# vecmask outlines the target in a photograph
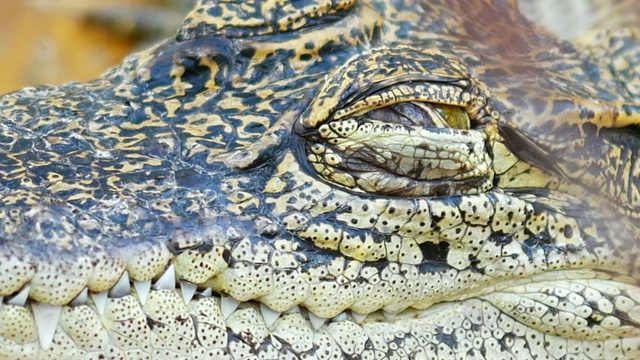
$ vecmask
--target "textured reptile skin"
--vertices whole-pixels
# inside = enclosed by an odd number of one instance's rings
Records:
[[[525,20],[511,1],[257,1],[230,2],[201,0],[171,39],[133,55],[95,81],[25,89],[0,97],[0,358],[214,358],[493,359],[636,358],[640,356],[639,165],[640,84],[638,31],[632,28],[596,33],[574,44],[555,39]]]

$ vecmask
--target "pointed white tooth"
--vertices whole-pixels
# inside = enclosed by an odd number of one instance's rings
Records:
[[[48,349],[52,343],[61,313],[62,307],[58,305],[52,305],[36,302],[32,302],[32,309],[34,318],[38,331],[39,342],[42,349]]]
[[[296,313],[300,313],[301,311],[300,306],[296,305],[295,306],[289,309],[284,312],[286,314]]]
[[[175,282],[176,282],[174,266],[172,263],[155,283],[153,286],[154,289],[159,290],[175,290]]]
[[[368,315],[366,314],[360,314],[356,312],[352,311],[351,314],[355,321],[360,324],[366,319]]]
[[[76,297],[70,304],[72,306],[77,306],[86,304],[88,297],[88,289],[86,288],[84,288]]]
[[[210,288],[206,288],[206,289],[202,291],[201,295],[204,297],[212,297],[213,295],[212,289]]]
[[[180,284],[181,290],[185,304],[189,304],[195,293],[197,289],[197,285],[183,280],[180,280]]]
[[[103,315],[106,305],[108,295],[108,291],[106,290],[99,293],[92,293],[90,294],[94,304],[97,310],[100,315]]]
[[[119,280],[115,285],[109,292],[110,296],[114,298],[119,298],[130,294],[130,284],[128,272],[124,271]]]
[[[333,322],[338,322],[347,320],[347,313],[345,312],[343,312],[339,314],[330,320]]]
[[[237,300],[229,296],[221,296],[221,309],[224,319],[226,319],[237,309],[240,304],[241,303]]]
[[[280,316],[282,312],[278,312],[274,310],[273,310],[266,305],[262,303],[260,305],[260,309],[263,317],[265,321],[267,328],[270,328]]]
[[[141,304],[144,305],[149,294],[151,286],[151,280],[148,280],[144,281],[134,281],[133,284]]]
[[[28,298],[30,287],[29,285],[25,285],[18,294],[17,294],[8,300],[7,299],[7,304],[9,304],[19,306],[23,306],[25,305]]]
[[[396,317],[396,314],[390,313],[386,311],[383,311],[383,314],[387,321],[392,322],[393,322]]]
[[[319,330],[323,325],[325,323],[326,319],[318,317],[310,311],[308,313],[310,322],[315,330]]]

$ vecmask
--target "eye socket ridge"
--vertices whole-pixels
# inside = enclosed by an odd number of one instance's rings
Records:
[[[417,82],[400,83],[388,86],[380,89],[362,98],[352,101],[345,106],[338,109],[334,112],[329,120],[338,120],[349,117],[356,117],[373,110],[404,102],[426,103],[444,105],[444,106],[466,108],[472,107],[474,101],[474,97],[466,87],[462,87],[456,84],[445,82]],[[480,93],[479,89],[472,89],[476,96]]]

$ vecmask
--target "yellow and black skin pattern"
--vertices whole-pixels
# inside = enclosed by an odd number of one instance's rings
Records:
[[[187,16],[174,37],[131,56],[93,82],[27,88],[0,97],[0,359],[640,359],[640,33],[636,28],[593,32],[575,44],[559,40],[523,18],[514,1],[282,0],[222,1],[200,0]]]

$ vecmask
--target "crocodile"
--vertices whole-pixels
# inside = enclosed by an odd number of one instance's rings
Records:
[[[27,88],[0,97],[0,358],[5,359],[298,359],[619,359],[640,357],[640,179],[640,44],[636,28],[598,31],[575,43],[560,40],[523,18],[514,1],[307,0],[290,2],[278,0],[219,1],[199,0],[172,38],[130,56],[93,82]]]

